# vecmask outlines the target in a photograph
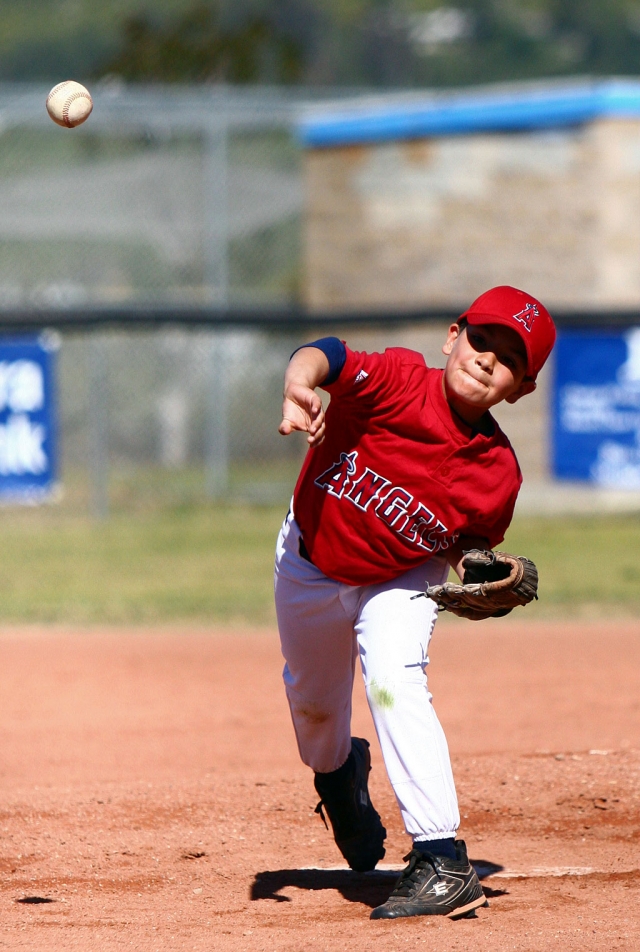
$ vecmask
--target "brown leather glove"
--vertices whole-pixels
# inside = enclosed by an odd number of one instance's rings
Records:
[[[538,574],[535,564],[529,559],[498,551],[485,551],[474,549],[464,553],[463,565],[464,571],[463,583],[446,583],[442,585],[429,586],[424,594],[436,602],[440,611],[446,610],[462,617],[477,620],[506,615],[516,606],[526,604],[537,598]]]

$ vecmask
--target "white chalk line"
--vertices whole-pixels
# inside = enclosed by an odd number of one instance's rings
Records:
[[[614,872],[618,874],[627,874],[640,873],[640,869],[636,867],[627,869],[607,870],[591,867],[563,866],[535,867],[528,870],[516,870],[504,869],[491,872],[481,864],[477,864],[476,869],[481,875],[481,879],[515,879],[573,877],[577,877],[597,874],[608,875]],[[375,870],[362,874],[368,877],[387,876],[392,873],[397,874],[405,868],[405,864],[378,864]],[[350,868],[345,865],[325,866],[312,866],[299,867],[304,871],[318,871],[327,872],[331,871],[350,872]]]

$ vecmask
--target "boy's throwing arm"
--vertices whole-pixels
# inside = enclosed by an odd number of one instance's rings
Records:
[[[325,381],[329,373],[329,360],[321,350],[312,346],[306,346],[294,353],[286,370],[284,384],[282,419],[279,429],[280,435],[287,436],[294,430],[308,432],[307,441],[311,447],[319,445],[325,437],[325,416],[321,401],[315,389]]]

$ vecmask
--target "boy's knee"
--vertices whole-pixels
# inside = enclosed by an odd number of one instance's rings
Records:
[[[292,713],[297,720],[304,721],[311,725],[319,725],[328,721],[331,717],[331,711],[329,711],[321,705],[314,704],[311,702],[299,702],[291,704]]]
[[[370,705],[380,710],[391,710],[395,706],[397,698],[397,691],[395,683],[378,683],[374,678],[366,687],[366,692]]]
[[[328,694],[324,693],[320,696],[295,690],[292,685],[286,684],[286,692],[292,716],[295,722],[299,724],[305,724],[309,727],[316,727],[332,721],[339,721],[350,712],[351,696],[351,684],[340,685]]]
[[[394,708],[401,708],[403,701],[410,699],[415,699],[419,695],[425,694],[429,701],[431,696],[428,691],[426,678],[419,672],[404,675],[400,678],[394,679],[385,678],[380,680],[373,678],[364,685],[370,707],[380,712],[390,713]]]

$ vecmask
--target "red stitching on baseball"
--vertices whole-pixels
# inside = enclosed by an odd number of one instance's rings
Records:
[[[76,91],[67,97],[63,106],[62,115],[63,120],[66,126],[70,128],[74,128],[69,120],[69,107],[72,102],[80,98],[88,99],[92,109],[92,101],[89,95],[83,91]]]
[[[64,87],[70,84],[73,81],[64,81],[54,86],[48,95],[46,101],[46,105],[48,105],[53,96],[60,90]]]

